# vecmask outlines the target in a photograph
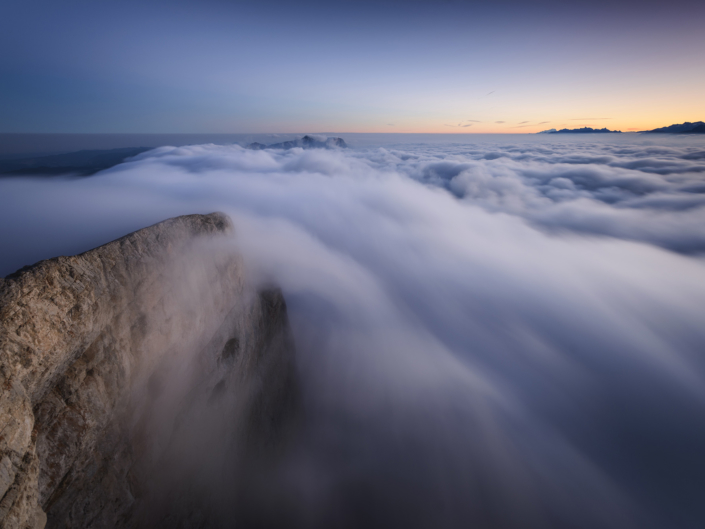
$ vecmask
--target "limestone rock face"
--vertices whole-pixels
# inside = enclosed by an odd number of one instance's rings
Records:
[[[276,289],[257,291],[249,286],[242,261],[224,244],[233,225],[224,214],[181,216],[144,229],[78,256],[52,258],[0,280],[0,528],[177,526],[202,527],[218,525],[219,508],[209,501],[212,486],[238,491],[237,475],[246,475],[253,463],[278,453],[295,418],[298,398],[292,345],[283,295]]]

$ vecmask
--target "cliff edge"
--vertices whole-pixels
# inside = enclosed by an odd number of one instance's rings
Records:
[[[283,297],[277,289],[258,291],[249,286],[241,259],[224,242],[233,228],[228,216],[216,214],[182,216],[159,223],[82,254],[43,261],[0,280],[0,528],[178,526],[207,527],[219,515],[201,492],[215,481],[237,490],[233,475],[263,454],[277,453],[298,407],[292,342]]]

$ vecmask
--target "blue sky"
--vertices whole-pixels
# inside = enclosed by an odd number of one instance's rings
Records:
[[[705,117],[705,36],[705,9],[694,2],[491,2],[255,2],[113,2],[14,0],[3,7],[0,19],[0,132],[533,132],[551,127],[604,126],[625,130],[649,128]]]

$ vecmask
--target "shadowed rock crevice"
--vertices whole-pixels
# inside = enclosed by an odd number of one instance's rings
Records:
[[[258,471],[263,462],[286,449],[286,439],[295,426],[299,401],[292,342],[283,297],[278,288],[258,292],[248,283],[242,261],[223,244],[233,225],[224,214],[181,216],[147,228],[80,255],[46,260],[0,280],[0,382],[3,387],[0,408],[0,527],[214,527],[222,522],[222,504],[236,505],[242,477]],[[233,495],[227,502],[211,493],[215,490]]]

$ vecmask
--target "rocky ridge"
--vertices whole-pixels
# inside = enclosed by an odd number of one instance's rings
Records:
[[[251,143],[245,147],[252,150],[275,149],[287,150],[298,147],[305,149],[324,149],[347,148],[347,145],[343,138],[337,137],[327,137],[306,135],[301,138],[273,144],[267,145],[257,142]]]
[[[224,214],[181,216],[136,232],[81,255],[48,259],[0,280],[0,485],[0,528],[82,527],[207,527],[216,525],[220,513],[207,501],[207,488],[216,481],[238,491],[233,475],[247,475],[253,464],[282,450],[284,435],[295,421],[298,395],[285,302],[277,288],[258,291],[249,286],[242,261],[221,243],[233,226]]]
[[[564,129],[558,130],[554,129],[550,129],[539,132],[539,134],[587,134],[610,133],[622,133],[621,131],[615,130],[611,130],[606,128],[598,129],[587,127],[571,129]]]
[[[680,124],[676,124],[641,132],[644,133],[654,133],[677,134],[701,134],[705,133],[705,123],[701,121],[696,122],[687,122]]]

